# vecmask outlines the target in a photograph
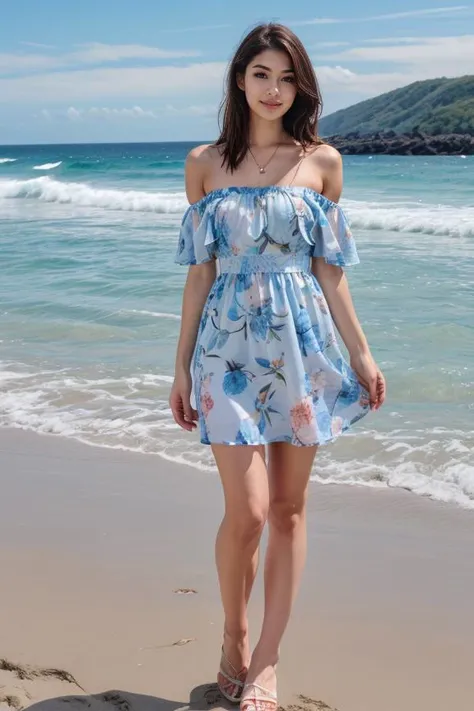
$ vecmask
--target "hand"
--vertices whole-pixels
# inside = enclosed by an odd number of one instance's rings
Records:
[[[378,410],[384,402],[386,393],[386,386],[385,379],[370,353],[359,353],[350,357],[350,364],[357,376],[360,383],[369,393],[370,410]]]
[[[192,385],[192,380],[189,372],[183,371],[176,375],[170,392],[169,402],[173,415],[174,419],[179,426],[188,431],[192,431],[197,427],[196,423],[198,419],[198,412],[191,407],[190,400]]]

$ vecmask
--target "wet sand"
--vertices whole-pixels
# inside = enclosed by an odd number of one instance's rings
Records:
[[[214,683],[222,632],[222,618],[214,562],[214,538],[222,512],[222,495],[216,475],[165,461],[159,457],[86,446],[63,438],[4,429],[0,433],[0,709],[40,706],[42,710],[97,708],[136,711],[221,707]],[[333,709],[340,711],[470,711],[473,703],[474,614],[473,513],[398,490],[381,490],[312,484],[308,503],[309,555],[304,580],[284,642],[278,671],[280,704],[314,711]],[[255,643],[262,612],[262,574],[260,569],[250,608],[251,635]]]

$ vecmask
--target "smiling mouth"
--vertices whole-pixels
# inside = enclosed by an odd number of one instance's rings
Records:
[[[275,102],[267,102],[264,101],[260,102],[267,106],[274,107],[276,107],[281,106],[281,102],[273,103]]]

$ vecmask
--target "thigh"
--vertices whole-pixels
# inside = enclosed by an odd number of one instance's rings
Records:
[[[226,511],[231,512],[242,511],[246,509],[252,511],[256,514],[263,513],[268,509],[269,499],[269,490],[267,470],[265,458],[265,450],[264,446],[240,445],[234,446],[230,445],[212,444],[212,449],[222,482],[226,507]]]
[[[285,442],[275,442],[268,445],[268,469],[270,500],[272,504],[280,503],[300,507],[305,503],[308,483],[318,446],[299,447]]]

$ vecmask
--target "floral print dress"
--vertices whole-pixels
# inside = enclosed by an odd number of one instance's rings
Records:
[[[311,258],[323,257],[327,263],[343,267],[359,263],[354,241],[341,206],[309,188],[294,186],[270,186],[266,187],[232,187],[214,190],[188,208],[183,216],[175,262],[189,266],[217,258],[218,272],[203,309],[192,364],[193,393],[200,424],[200,439],[203,444],[254,445],[283,441],[299,446],[321,445],[333,440],[370,411],[368,393],[342,355],[336,338],[334,324],[321,286],[311,271]]]

